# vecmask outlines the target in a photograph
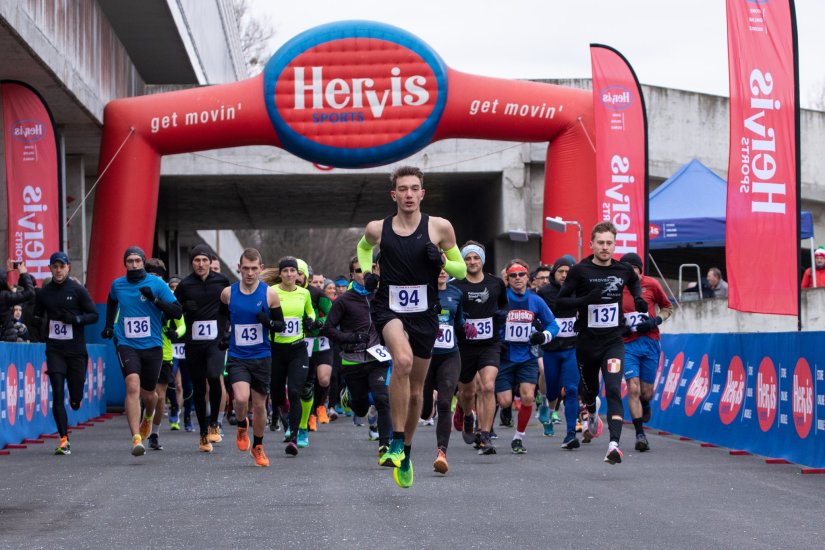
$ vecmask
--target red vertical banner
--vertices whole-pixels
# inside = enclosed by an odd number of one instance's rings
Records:
[[[30,274],[38,281],[49,277],[49,256],[60,248],[60,212],[57,143],[51,116],[40,96],[28,86],[14,82],[1,82],[0,89],[4,137],[6,186],[8,218],[8,242],[9,256],[15,261],[24,262]]]
[[[746,312],[799,315],[799,283],[797,276],[799,261],[799,199],[798,98],[795,15],[792,0],[727,0],[728,47],[730,86],[730,142],[727,201],[726,246],[729,307]],[[758,256],[770,261],[760,261],[757,269],[754,264],[754,250],[758,250]]]
[[[648,233],[647,190],[647,122],[643,95],[634,71],[625,58],[615,50],[605,45],[591,44],[591,55],[595,130],[597,219],[612,222],[618,230],[616,241],[616,257],[632,252],[640,255],[646,262]]]

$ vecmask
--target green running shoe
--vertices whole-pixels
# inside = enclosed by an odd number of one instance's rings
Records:
[[[389,450],[379,458],[379,465],[387,467],[400,468],[402,462],[405,458],[404,447],[403,441],[392,440],[391,442]]]
[[[393,472],[393,477],[398,486],[402,488],[410,488],[413,484],[414,479],[413,466],[410,459],[402,461],[401,466],[394,469]]]

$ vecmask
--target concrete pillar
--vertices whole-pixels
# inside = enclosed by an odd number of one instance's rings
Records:
[[[84,283],[87,269],[89,235],[88,230],[91,226],[88,215],[92,214],[91,204],[83,201],[87,188],[84,157],[80,155],[68,155],[65,162],[66,211],[66,219],[72,218],[66,227],[67,252],[72,262],[72,274]]]

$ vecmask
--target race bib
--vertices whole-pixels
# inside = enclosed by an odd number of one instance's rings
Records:
[[[56,340],[73,340],[73,328],[71,324],[67,324],[56,320],[49,320],[49,339]]]
[[[556,337],[559,338],[566,338],[573,337],[577,334],[574,329],[574,326],[576,319],[575,317],[571,317],[567,318],[555,318],[560,330]]]
[[[639,324],[643,323],[647,318],[647,314],[636,312],[629,313],[624,313],[625,323],[627,327],[629,327],[632,332],[637,332],[637,328]]]
[[[476,328],[477,334],[474,338],[467,338],[467,340],[485,340],[493,337],[493,320],[491,316],[486,318],[476,319],[467,319],[467,323],[471,324]]]
[[[300,336],[302,332],[301,319],[297,317],[286,317],[285,320],[285,328],[283,332],[275,333],[279,336],[284,337],[293,337]]]
[[[311,357],[313,352],[315,338],[304,338],[304,342],[307,348],[307,353],[308,357]]]
[[[172,345],[173,359],[185,359],[185,343],[173,343]]]
[[[455,344],[454,326],[449,324],[439,324],[439,330],[440,334],[434,344],[434,348],[443,349],[452,349]]]
[[[235,339],[235,344],[238,346],[251,346],[264,343],[262,324],[239,324],[233,326]]]
[[[527,322],[507,321],[505,327],[505,340],[509,342],[520,343],[524,343],[529,342],[529,338],[531,333],[532,324]]]
[[[317,338],[319,346],[319,351],[325,351],[330,349],[330,343],[328,338],[323,336]]]
[[[428,310],[427,297],[427,289],[426,285],[408,285],[404,286],[394,285],[390,285],[389,290],[389,305],[391,310],[400,313],[409,313],[422,312]]]
[[[387,348],[382,345],[378,344],[372,347],[371,347],[366,350],[368,354],[369,354],[377,360],[382,362],[389,361],[391,357]]]
[[[192,326],[192,340],[214,340],[217,336],[217,320],[207,320],[205,321],[195,321]]]
[[[609,304],[594,304],[588,305],[588,327],[593,328],[608,328],[617,327],[619,323],[619,314],[618,303],[613,303]]]
[[[126,338],[132,339],[133,338],[143,338],[150,337],[151,333],[150,317],[125,317],[123,321],[124,334]]]

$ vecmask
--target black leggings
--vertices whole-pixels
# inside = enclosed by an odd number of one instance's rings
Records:
[[[618,442],[621,435],[623,420],[614,420],[613,416],[624,419],[624,409],[621,397],[621,383],[623,378],[624,346],[621,337],[601,341],[582,338],[580,333],[576,347],[576,355],[581,377],[580,390],[582,401],[587,407],[590,415],[594,413],[596,400],[599,390],[599,372],[604,380],[607,407],[608,426],[610,434],[610,440]]]
[[[451,410],[452,398],[455,392],[461,370],[460,354],[456,352],[447,354],[433,354],[425,381],[421,419],[428,419],[432,413],[434,389],[438,393],[436,404],[438,416],[436,429],[437,441],[437,447],[447,449],[449,442],[452,417]]]
[[[52,410],[58,431],[61,437],[67,437],[68,433],[68,418],[64,403],[65,397],[65,384],[68,380],[69,392],[69,404],[74,411],[79,410],[83,399],[83,392],[85,377],[73,376],[68,377],[62,373],[49,373],[49,377],[52,389],[53,397],[53,403]]]
[[[223,383],[222,376],[224,368],[225,353],[217,348],[217,342],[201,345],[187,345],[186,354],[187,354],[186,365],[193,387],[193,402],[200,429],[201,435],[207,435],[209,425],[217,425],[222,403],[222,387]],[[207,419],[206,410],[206,385],[208,380],[209,386],[210,415]]]
[[[392,427],[390,414],[389,395],[387,383],[388,362],[381,363],[377,361],[353,365],[342,365],[341,370],[342,380],[349,390],[350,396],[350,407],[356,416],[362,417],[367,415],[370,405],[369,396],[371,392],[378,416],[379,445],[389,445],[389,438]]]
[[[306,345],[302,339],[292,344],[271,343],[272,369],[270,391],[273,408],[285,406],[284,392],[283,388],[286,383],[288,398],[290,403],[289,414],[289,428],[293,438],[297,437],[302,411],[300,400],[304,390],[309,368],[309,363]],[[310,390],[309,399],[313,395]]]

